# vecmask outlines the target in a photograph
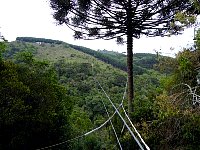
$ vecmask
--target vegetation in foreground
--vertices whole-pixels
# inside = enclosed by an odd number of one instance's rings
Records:
[[[94,81],[94,77],[98,80],[116,105],[120,104],[126,83],[126,75],[122,68],[117,69],[106,63],[96,59],[90,54],[80,50],[76,50],[65,43],[49,43],[44,43],[44,38],[42,43],[28,42],[13,42],[9,43],[1,42],[0,73],[1,78],[0,91],[0,136],[2,140],[0,143],[0,149],[34,149],[48,146],[68,140],[81,135],[99,126],[107,120],[107,115],[103,103],[104,102],[111,115],[114,111],[99,87]],[[138,69],[135,73],[135,91],[134,112],[131,116],[134,123],[144,139],[151,149],[199,149],[200,125],[199,108],[198,103],[192,103],[192,93],[188,91],[188,86],[192,88],[196,87],[196,94],[200,94],[196,80],[198,76],[199,52],[198,39],[197,40],[197,50],[193,51],[186,49],[179,53],[176,58],[162,57],[157,61],[155,56],[144,54],[136,54],[135,61]],[[107,125],[90,135],[50,148],[53,149],[119,149],[113,132],[109,123]],[[122,131],[123,125],[119,117],[115,116],[112,121],[119,137],[123,149],[138,149],[137,145],[126,129]],[[101,57],[111,58],[117,56],[120,64],[124,59],[124,55],[101,51]],[[126,98],[123,106],[127,109]],[[8,49],[3,53],[6,45]],[[189,85],[183,86],[182,83]]]

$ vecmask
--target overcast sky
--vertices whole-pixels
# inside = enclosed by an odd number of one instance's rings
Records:
[[[52,16],[52,11],[49,5],[48,0],[0,0],[0,31],[3,36],[9,41],[14,41],[17,37],[24,36],[31,37],[46,38],[63,41],[69,43],[84,46],[95,50],[99,49],[104,50],[102,49],[124,52],[126,51],[126,45],[120,46],[116,44],[115,40],[110,41],[96,40],[94,41],[76,40],[73,39],[73,32],[64,25],[62,26],[57,26],[55,21]],[[193,44],[193,37],[194,33],[192,28],[187,29],[183,35],[161,38],[159,37],[155,38],[151,38],[141,37],[138,41],[138,39],[134,40],[134,48],[133,53],[155,53],[155,50],[160,51],[165,55],[173,55],[183,48]],[[175,50],[171,51],[170,48],[175,48]]]

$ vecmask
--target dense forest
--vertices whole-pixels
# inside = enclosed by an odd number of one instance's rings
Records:
[[[127,98],[123,97],[127,81],[126,70],[126,55],[114,52],[104,50],[94,51],[84,47],[78,46],[55,40],[39,38],[25,37],[18,37],[15,41],[11,42],[1,41],[0,44],[0,116],[0,149],[17,149],[21,150],[34,149],[71,149],[76,150],[81,149],[88,150],[111,149],[120,149],[110,122],[99,128],[115,111],[107,98],[108,95],[113,102],[117,107],[123,102],[123,106],[127,111]],[[163,149],[182,149],[186,150],[191,149],[200,149],[199,143],[200,139],[199,88],[197,80],[200,76],[198,72],[200,52],[200,32],[198,32],[195,44],[195,49],[184,49],[177,54],[175,58],[153,55],[155,54],[134,54],[134,76],[135,90],[134,111],[131,115],[131,120],[148,146],[152,149],[158,150]],[[137,144],[122,122],[119,116],[115,115],[111,120],[122,147],[124,150],[139,149]],[[122,108],[119,111],[125,119]],[[88,132],[97,128],[94,132]],[[101,86],[107,94],[103,92]]]

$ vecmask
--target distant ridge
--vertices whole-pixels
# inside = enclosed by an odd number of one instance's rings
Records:
[[[71,44],[66,43],[62,41],[49,39],[42,38],[28,37],[18,37],[17,36],[16,41],[26,42],[35,43],[41,42],[41,43],[58,44],[65,44],[70,47],[74,49],[90,55],[106,63],[111,64],[111,65],[124,71],[126,71],[126,61],[119,61],[119,59],[114,57],[112,57],[114,56],[107,53],[106,54],[104,49],[104,52],[92,50],[92,49],[81,46],[79,46]],[[119,55],[121,56],[119,57],[127,57],[123,54],[118,53],[116,52],[112,52]]]
[[[40,42],[52,44],[60,44],[64,43],[64,42],[57,40],[48,39],[42,38],[28,37],[17,37],[16,40],[17,41],[29,42],[33,43]]]
[[[111,65],[124,71],[126,71],[126,55],[121,53],[115,52],[114,51],[100,50],[96,51],[89,48],[83,47],[84,46],[79,46],[67,43],[62,41],[49,39],[42,38],[28,37],[17,37],[16,40],[17,41],[35,43],[41,43],[58,44],[62,44],[68,47],[73,49],[90,55],[106,63]],[[153,69],[153,66],[158,63],[157,59],[157,55],[153,54],[145,53],[135,53],[134,56],[134,63],[133,61],[134,69],[134,74],[141,74],[145,72],[149,69]]]

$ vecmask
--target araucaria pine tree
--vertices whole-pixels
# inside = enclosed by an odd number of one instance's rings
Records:
[[[79,39],[105,39],[107,40],[116,38],[117,43],[122,43],[126,42],[127,46],[127,62],[128,84],[128,109],[129,115],[133,110],[134,87],[133,80],[133,38],[140,38],[141,35],[152,36],[163,36],[170,32],[170,34],[174,34],[180,32],[180,27],[176,23],[176,13],[183,13],[187,16],[188,15],[187,11],[190,11],[191,16],[191,10],[195,10],[193,4],[197,2],[197,0],[50,0],[50,5],[54,12],[53,16],[58,22],[58,24],[65,24],[74,31],[74,38]]]

